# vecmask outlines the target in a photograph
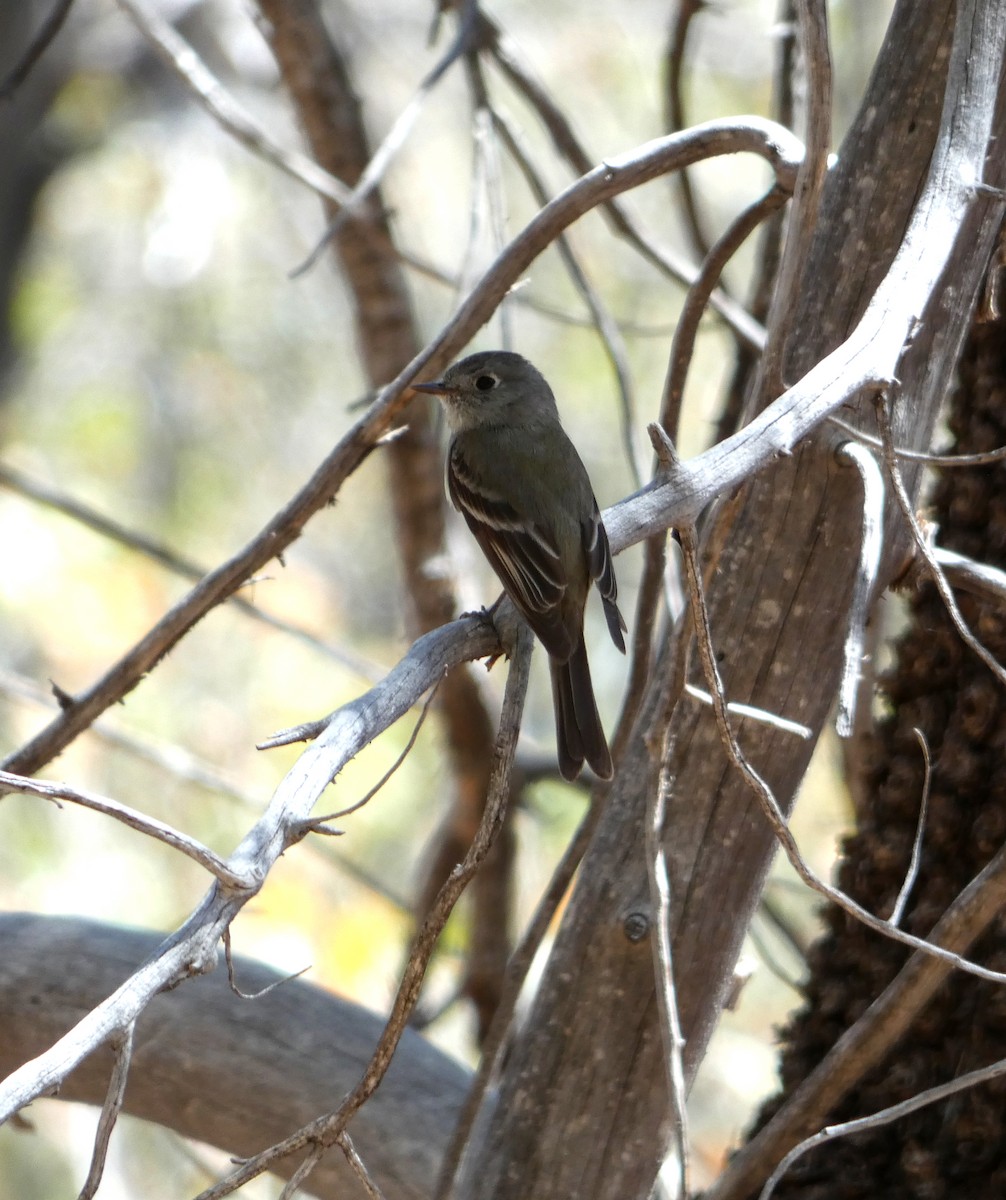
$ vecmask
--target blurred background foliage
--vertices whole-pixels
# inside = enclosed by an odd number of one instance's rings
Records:
[[[3,465],[209,568],[240,548],[296,490],[354,419],[365,390],[347,294],[329,259],[291,279],[324,227],[317,198],[233,142],[193,101],[112,0],[78,0],[63,31],[0,116],[0,133],[28,211],[3,223],[2,257],[13,280],[4,317],[0,418]],[[207,617],[139,688],[44,773],[135,805],[227,854],[263,809],[298,749],[258,753],[254,745],[275,730],[320,716],[362,692],[406,647],[397,559],[381,455],[373,454],[291,550],[244,594],[326,645],[316,647],[226,606]],[[345,837],[307,842],[288,854],[233,929],[235,947],[380,1010],[392,994],[410,924],[409,908],[431,838],[451,799],[434,717],[378,797],[343,823]],[[143,554],[27,496],[7,474],[0,482],[0,738],[6,754],[50,717],[49,680],[71,694],[85,687],[153,625],[190,585]],[[197,904],[209,881],[190,861],[99,816],[15,795],[0,803],[0,903],[5,909],[71,913],[170,930]],[[522,3],[492,11],[572,119],[595,162],[663,133],[662,63],[674,4]],[[814,927],[813,905],[780,865],[748,954],[754,974],[719,1033],[693,1094],[697,1183],[721,1158],[773,1080],[773,1029],[799,996],[800,950]],[[612,370],[555,251],[547,252],[510,306],[516,345],[554,380],[565,422],[588,464],[602,508],[631,491]],[[475,152],[464,73],[453,70],[434,92],[383,184],[399,247],[467,280],[492,258],[492,237],[470,238]],[[769,111],[778,16],[774,0],[727,0],[702,10],[689,33],[686,102],[690,120]],[[644,464],[645,424],[655,413],[680,294],[591,215],[571,235],[586,271],[624,327],[639,409],[632,424]],[[351,58],[374,146],[409,100],[452,32],[430,47],[428,8],[385,0],[327,4],[331,28]],[[282,144],[300,144],[273,61],[248,8],[235,0],[159,3],[224,84]],[[0,1200],[49,1200],[76,1192],[90,1149],[95,1114],[44,1101],[30,1110],[36,1135],[0,1130]],[[180,1197],[201,1186],[203,1149],[181,1151],[171,1136],[130,1121],[118,1141],[101,1196]],[[515,820],[519,846],[516,927],[526,918],[586,803],[583,791],[542,781]],[[837,69],[836,144],[859,98],[890,7],[875,0],[838,0],[830,6]],[[824,743],[797,811],[796,830],[809,859],[825,870],[848,813],[835,746]],[[691,373],[681,450],[690,455],[708,444],[732,358],[728,337],[708,322]],[[464,913],[452,921],[424,1008],[444,1011],[428,1033],[453,1054],[472,1060],[471,1014],[448,1001],[458,989]],[[713,236],[765,180],[759,163],[728,157],[695,172],[704,225]],[[330,810],[350,805],[379,779],[407,743],[415,712],[350,765],[330,792]],[[629,200],[661,242],[688,249],[672,186],[661,180]],[[518,123],[552,189],[569,182],[538,122],[499,78],[490,78],[497,101]],[[451,568],[466,606],[490,602],[498,591],[464,532],[453,527]],[[456,305],[458,291],[412,270],[408,276],[422,333],[430,336]],[[4,70],[17,60],[49,6],[1,0]],[[606,722],[618,713],[625,664],[598,638],[595,673]],[[551,752],[551,705],[539,662],[525,728],[527,745]],[[512,234],[538,207],[508,165],[500,175]],[[631,614],[638,561],[631,552],[618,562],[624,612]],[[504,672],[476,668],[495,715]],[[749,247],[727,278],[743,298],[753,255]],[[478,342],[500,344],[498,322]],[[246,1194],[274,1195],[269,1181]],[[576,319],[550,319],[541,306]]]

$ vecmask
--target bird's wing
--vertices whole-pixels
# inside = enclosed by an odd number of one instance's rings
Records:
[[[566,587],[559,549],[550,533],[535,522],[521,515],[508,500],[492,491],[483,480],[475,477],[459,448],[454,444],[448,459],[447,480],[450,499],[462,515],[513,602],[551,655],[564,662],[573,648],[572,636],[561,614],[561,603]]]
[[[625,652],[623,633],[627,627],[616,603],[617,589],[610,547],[604,525],[595,502],[592,516],[582,522],[582,537],[591,578],[595,581],[601,596],[607,625],[613,642],[620,651]]]

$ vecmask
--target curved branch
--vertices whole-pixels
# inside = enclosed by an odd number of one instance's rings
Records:
[[[253,1154],[326,1107],[350,1089],[379,1038],[381,1017],[302,980],[287,981],[249,1002],[232,992],[222,971],[155,998],[139,1019],[123,1111],[241,1155]],[[68,917],[4,914],[0,916],[0,1013],[0,1076],[44,1049],[108,995],[138,964],[155,952],[162,935]],[[353,1122],[353,1142],[388,1200],[425,1200],[431,1193],[439,1161],[468,1086],[469,1073],[414,1032],[407,1030],[383,1085]],[[86,1059],[60,1086],[60,1099],[101,1105],[107,1090],[113,1054],[107,1049]],[[328,1154],[311,1176],[311,1193],[324,1200],[358,1195],[353,1175],[341,1153]],[[237,959],[240,980],[256,992],[282,980],[278,972],[247,959]],[[277,1164],[276,1171],[288,1177],[296,1164]]]
[[[803,150],[796,138],[771,122],[749,117],[745,122],[713,122],[652,142],[595,168],[546,205],[495,261],[474,291],[439,335],[386,385],[369,408],[318,467],[308,482],[242,550],[208,574],[104,675],[79,696],[69,698],[60,716],[0,765],[18,774],[31,774],[64,749],[105,710],[128,694],[203,616],[234,593],[247,579],[299,537],[309,518],[332,499],[345,481],[374,449],[413,396],[408,384],[424,369],[437,371],[459,352],[485,322],[530,263],[576,219],[615,196],[705,157],[744,152],[761,154],[775,170],[780,186],[792,187]]]

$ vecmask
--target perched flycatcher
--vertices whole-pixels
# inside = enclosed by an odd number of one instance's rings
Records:
[[[413,385],[416,390],[440,396],[452,434],[447,456],[447,484],[452,503],[460,511],[510,598],[549,653],[560,771],[567,780],[576,778],[585,760],[600,778],[611,778],[612,762],[594,697],[583,634],[584,610],[591,584],[597,582],[611,639],[623,653],[625,624],[616,604],[616,583],[607,536],[584,464],[562,427],[552,389],[535,367],[520,355],[499,350],[473,354],[449,368],[441,380]]]

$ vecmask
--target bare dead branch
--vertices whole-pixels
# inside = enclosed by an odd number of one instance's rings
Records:
[[[532,641],[529,628],[521,625],[516,632],[498,736],[494,754],[489,795],[478,832],[464,860],[443,885],[434,904],[415,937],[387,1023],[371,1059],[356,1087],[335,1112],[322,1116],[274,1146],[243,1163],[227,1177],[200,1194],[197,1200],[219,1200],[267,1169],[275,1160],[307,1148],[333,1145],[351,1118],[375,1091],[385,1073],[417,1000],[425,973],[437,941],[456,902],[486,857],[502,823],[529,674]]]
[[[800,39],[807,82],[807,104],[805,118],[806,155],[800,169],[788,220],[766,326],[769,336],[759,368],[760,389],[763,404],[783,391],[782,363],[797,311],[799,276],[805,265],[816,222],[830,147],[832,96],[832,80],[826,0],[797,0],[796,6]]]
[[[693,19],[705,6],[705,0],[679,0],[664,55],[664,115],[665,127],[670,133],[687,127],[683,97],[682,78],[686,44]],[[690,173],[684,169],[676,179],[694,252],[700,260],[708,255],[710,247],[700,220]]]
[[[543,83],[535,77],[523,62],[511,39],[484,13],[480,13],[481,33],[496,64],[538,115],[562,158],[580,175],[590,169],[591,158],[580,143],[566,116],[549,94]],[[641,230],[637,221],[619,204],[605,202],[604,211],[614,230],[647,261],[675,282],[690,286],[698,273],[693,265],[665,248],[658,246],[653,238]],[[760,350],[764,344],[765,331],[741,306],[721,292],[715,292],[711,299],[712,306],[740,339],[754,349]]]
[[[687,1110],[687,1092],[683,1056],[685,1041],[680,1021],[675,988],[671,932],[673,919],[672,899],[663,838],[667,798],[671,788],[669,764],[665,754],[658,785],[649,798],[646,831],[648,880],[655,925],[655,935],[651,940],[657,985],[656,992],[661,1018],[661,1031],[668,1088],[672,1111],[679,1172],[679,1196],[689,1197],[689,1140]]]
[[[876,404],[877,419],[884,445],[885,462],[904,519],[910,530],[917,549],[927,567],[931,578],[961,639],[988,667],[1000,682],[1006,684],[1006,669],[972,632],[961,613],[955,597],[912,508],[893,450],[893,440],[884,398],[880,397]]]
[[[130,828],[153,838],[186,855],[209,872],[225,887],[242,887],[246,880],[229,866],[223,859],[194,839],[153,818],[111,799],[62,784],[29,778],[0,770],[0,794],[12,792],[31,795],[55,801],[64,800],[114,818]]]
[[[931,757],[927,740],[921,729],[915,726],[914,731],[922,752],[924,765],[924,776],[916,832],[913,842],[912,852],[906,875],[891,913],[890,920],[892,924],[899,925],[918,874],[920,864],[930,792],[932,768]]]
[[[760,199],[744,209],[721,236],[705,257],[695,282],[688,290],[672,342],[662,399],[660,423],[672,439],[677,437],[687,373],[692,359],[700,320],[728,262],[754,229],[769,216],[780,209],[789,197],[784,190],[773,187]]]
[[[720,455],[736,464],[738,450],[749,438],[766,434],[765,420],[787,443],[786,428],[805,402],[807,387],[830,415],[841,401],[832,405],[827,395],[838,379],[845,400],[896,378],[897,364],[917,315],[937,284],[957,227],[971,204],[1001,202],[977,189],[973,181],[982,179],[992,117],[984,76],[962,69],[960,91],[948,105],[928,177],[894,261],[869,302],[861,318],[846,340],[780,397],[785,409],[770,406],[735,434],[696,459],[717,472],[722,492],[740,480],[738,475],[727,485],[718,474],[728,464],[716,465]],[[692,484],[683,468],[665,481],[657,481],[641,494],[656,498],[665,487],[673,489],[679,501]],[[631,542],[658,530],[660,523],[632,522]],[[622,538],[620,505],[605,526]],[[711,496],[694,493],[692,512],[697,514]],[[958,123],[957,113],[967,110],[973,119]],[[979,104],[974,96],[980,92],[987,100]],[[793,447],[780,444],[778,449],[783,454]]]
[[[898,459],[922,462],[928,466],[945,469],[964,468],[995,464],[1006,459],[1006,446],[982,453],[964,454],[943,454],[925,451],[919,451],[901,447],[895,447],[895,454]],[[828,421],[863,443],[882,449],[883,445],[881,438],[871,435],[832,414]]]
[[[352,189],[307,156],[277,144],[226,90],[170,24],[134,0],[121,0],[120,5],[195,99],[223,129],[254,154],[333,203],[344,204],[352,197]],[[396,248],[395,252],[402,262],[426,278],[455,289],[459,282],[452,274],[414,253]],[[576,325],[590,324],[590,319],[562,311],[529,297],[517,294],[514,299],[550,319]],[[641,326],[632,321],[621,323],[624,330],[642,336],[663,336],[668,331],[660,327]],[[355,216],[366,218],[366,207],[362,206]],[[758,326],[747,318],[752,331]]]
[[[53,7],[20,60],[16,65],[0,83],[0,102],[9,100],[28,77],[32,70],[56,37],[69,14],[74,0],[54,0]]]
[[[882,475],[874,456],[858,443],[850,442],[840,446],[836,452],[839,461],[846,462],[858,469],[863,487],[862,529],[859,560],[850,604],[836,719],[836,729],[840,737],[847,738],[854,733],[856,705],[861,683],[866,626],[872,611],[872,604],[878,578],[883,542],[884,488]]]
[[[100,1114],[88,1176],[78,1196],[78,1200],[92,1200],[99,1188],[104,1170],[110,1139],[122,1107],[132,1057],[135,1029],[135,1024],[131,1023],[123,1034],[113,1039],[114,1060],[107,1093]]]
[[[926,1089],[902,1102],[866,1116],[840,1124],[827,1127],[795,1147],[778,1166],[763,1188],[758,1200],[769,1200],[782,1178],[793,1162],[811,1149],[839,1138],[879,1128],[924,1107],[1000,1077],[1006,1073],[1006,1058],[993,1064],[974,1070],[944,1084]]]
[[[496,634],[479,619],[468,618],[423,637],[414,645],[415,655],[401,663],[380,686],[334,714],[325,733],[307,749],[281,783],[262,817],[247,833],[226,864],[234,886],[218,882],[187,921],[129,979],[43,1053],[0,1082],[0,1124],[39,1095],[52,1090],[86,1056],[133,1021],[157,993],[214,967],[221,935],[241,908],[259,891],[276,859],[301,837],[300,828],[319,797],[346,762],[403,713],[436,681],[451,658],[465,662],[477,646],[479,657],[497,648]],[[499,614],[509,644],[515,626]]]
[[[168,67],[216,122],[239,143],[286,174],[336,203],[347,204],[352,190],[305,155],[282,147],[271,139],[225,89],[171,24],[137,0],[116,0],[120,8],[132,21]]]
[[[347,221],[365,214],[367,200],[379,185],[392,160],[406,142],[425,103],[435,87],[453,64],[463,56],[471,41],[473,30],[473,15],[466,5],[466,13],[461,22],[454,41],[441,58],[425,76],[412,99],[395,120],[391,128],[363,170],[351,191],[339,201],[340,211],[333,221],[329,224],[307,258],[292,274],[296,277],[313,267],[328,244],[336,237]]]
[[[744,1200],[796,1143],[820,1126],[847,1093],[890,1051],[945,980],[952,968],[949,962],[917,951],[858,1021],[834,1045],[818,1066],[795,1090],[766,1125],[732,1156],[726,1169],[706,1195],[706,1200]],[[947,909],[930,934],[931,942],[963,955],[1000,915],[1006,899],[1006,850],[1001,850]]]
[[[371,1200],[384,1200],[382,1192],[367,1169],[347,1131],[343,1131],[336,1140],[336,1144],[340,1147],[349,1163],[356,1173]]]

